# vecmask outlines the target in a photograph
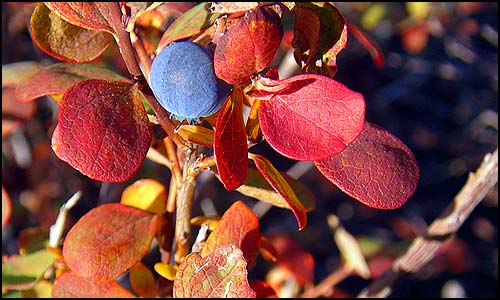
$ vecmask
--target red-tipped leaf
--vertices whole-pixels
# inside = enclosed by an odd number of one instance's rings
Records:
[[[287,202],[289,207],[292,211],[298,223],[299,230],[302,230],[305,226],[307,222],[307,217],[306,210],[304,206],[299,200],[297,196],[293,190],[285,179],[279,172],[271,163],[268,159],[263,156],[255,154],[249,154],[250,157],[254,162],[257,168],[266,179],[269,183],[283,199]]]
[[[80,276],[94,280],[110,280],[116,278],[143,258],[149,249],[159,222],[157,216],[141,210],[117,203],[105,204],[93,209],[81,218],[70,230],[64,242],[63,249],[63,254],[65,262],[72,271]]]

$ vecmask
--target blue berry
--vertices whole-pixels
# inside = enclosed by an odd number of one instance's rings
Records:
[[[153,61],[150,74],[150,79],[152,91],[159,102],[166,110],[170,112],[172,117],[180,121],[185,120],[191,122],[198,121],[200,117],[209,116],[219,111],[225,100],[231,87],[215,76],[213,60],[210,54],[202,47],[196,43],[188,42],[178,42],[170,45],[161,51]]]

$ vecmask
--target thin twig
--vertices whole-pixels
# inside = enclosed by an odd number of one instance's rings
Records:
[[[60,209],[59,214],[54,225],[50,226],[49,235],[49,240],[48,247],[55,248],[59,247],[61,238],[63,234],[67,215],[70,209],[75,206],[81,197],[82,193],[81,191],[77,191],[64,205],[62,205]]]
[[[473,210],[482,200],[498,181],[498,147],[493,154],[486,154],[480,166],[475,173],[470,173],[465,184],[459,193],[455,196],[454,200],[441,215],[428,228],[424,236],[416,238],[404,255],[395,260],[391,269],[361,292],[357,297],[386,297],[391,294],[396,281],[400,279],[407,274],[413,274],[417,272],[430,261],[435,257],[436,253],[443,243],[455,234]]]
[[[189,239],[191,226],[190,222],[192,205],[194,200],[194,195],[196,182],[196,178],[199,173],[197,166],[197,147],[192,145],[192,148],[186,148],[185,160],[183,165],[182,176],[182,182],[178,189],[176,204],[175,236],[177,249],[175,255],[175,261],[179,264],[183,261],[185,256],[189,253]]]

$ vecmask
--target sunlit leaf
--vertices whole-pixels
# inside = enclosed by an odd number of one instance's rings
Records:
[[[83,277],[95,280],[109,280],[117,277],[142,259],[149,248],[158,225],[158,218],[154,215],[141,210],[116,203],[102,205],[93,209],[81,218],[70,230],[64,242],[63,249],[63,255],[66,263],[73,272]]]
[[[43,67],[37,72],[26,78],[16,87],[16,99],[22,102],[30,101],[46,95],[62,94],[68,89],[78,83],[90,79],[97,79],[113,81],[118,81],[126,83],[133,83],[129,80],[108,69],[89,64],[84,64],[78,65],[66,63],[57,63],[46,67]]]
[[[207,256],[214,252],[217,248],[223,245],[231,244],[236,246],[243,251],[244,256],[248,266],[251,266],[257,254],[260,244],[261,239],[259,229],[259,223],[257,217],[253,211],[246,206],[242,201],[237,201],[230,206],[223,215],[214,231],[210,235],[202,248],[201,255],[203,257]]]
[[[76,26],[62,19],[55,13],[46,7],[43,3],[39,3],[33,13],[30,24],[30,29],[34,43],[44,52],[51,56],[60,60],[77,63],[81,63],[91,61],[98,57],[109,45],[113,41],[113,37],[109,33],[91,30]]]
[[[174,267],[166,263],[160,262],[158,264],[157,262],[154,266],[155,271],[162,276],[167,279],[173,281],[175,278],[177,271]]]
[[[109,6],[114,5],[107,2],[44,2],[46,6],[60,17],[71,24],[92,30],[105,31],[115,35],[115,31],[112,25],[111,14]]]
[[[165,186],[161,183],[153,179],[141,179],[136,181],[125,189],[122,194],[121,201],[122,204],[134,207],[153,213],[160,214],[164,213],[166,208],[167,194]]]
[[[347,231],[344,228],[340,223],[340,221],[337,216],[333,215],[328,215],[327,221],[331,229],[332,229],[335,242],[347,267],[363,278],[367,280],[370,276],[370,271],[367,263],[362,253],[359,245],[356,239]]]
[[[262,133],[270,145],[278,152],[287,157],[298,160],[316,160],[328,157],[341,152],[360,134],[364,124],[365,104],[363,96],[340,83],[325,76],[313,74],[302,74],[283,80],[275,80],[267,79],[260,81],[267,85],[261,89],[268,89],[271,96],[270,100],[262,101],[259,111],[259,116]]]
[[[246,179],[248,168],[248,148],[244,122],[243,119],[243,94],[239,86],[235,86],[231,95],[223,105],[217,116],[216,126],[214,136],[214,153],[218,172],[221,180],[227,190],[233,190],[239,187]]]
[[[85,175],[96,180],[117,182],[129,179],[138,170],[145,158],[151,142],[152,131],[143,105],[141,101],[142,94],[137,90],[136,86],[124,83],[99,80],[88,80],[79,83],[67,90],[60,104],[59,115],[59,122],[52,136],[52,146],[57,156]]]
[[[254,168],[249,168],[247,177],[245,183],[236,190],[245,195],[271,204],[278,207],[290,209],[291,208],[287,201],[278,193],[275,190],[258,170]],[[314,209],[315,205],[315,198],[312,192],[301,182],[287,175],[286,173],[280,172],[280,173],[294,191],[298,199],[303,205],[307,212]]]
[[[248,285],[246,263],[241,250],[232,245],[226,245],[216,249],[209,255],[203,258],[196,252],[189,254],[180,266],[175,279],[173,289],[173,295],[177,298],[210,298],[214,297],[223,298],[255,298],[255,293]]]
[[[155,279],[151,271],[143,264],[139,262],[130,269],[129,276],[130,283],[133,289],[138,296],[144,298],[155,298],[157,294],[157,288],[156,284]]]
[[[256,166],[260,173],[264,176],[271,186],[275,189],[277,193],[281,195],[283,199],[287,202],[295,217],[298,223],[299,230],[303,229],[307,222],[307,217],[306,210],[303,204],[298,200],[297,196],[294,191],[283,177],[270,162],[268,159],[263,156],[255,154],[249,154],[249,156],[254,162]]]
[[[268,7],[260,7],[249,11],[242,17],[229,24],[227,29],[222,36],[216,38],[216,45],[214,56],[214,62],[215,74],[220,78],[231,84],[235,84],[248,81],[251,75],[260,71],[269,66],[275,55],[279,47],[283,31],[282,24],[279,15],[272,9]]]
[[[181,125],[177,133],[184,139],[191,142],[207,147],[212,147],[214,142],[213,143],[214,137],[214,131],[208,128],[203,127],[198,125]]]
[[[135,296],[126,289],[114,281],[113,280],[103,281],[97,281],[93,279],[80,277],[72,272],[68,272],[57,278],[53,284],[52,297],[55,298],[135,298]]]
[[[16,289],[26,287],[42,276],[45,271],[54,263],[55,259],[54,255],[46,250],[44,249],[24,255],[15,255],[2,262],[2,289]]]
[[[419,168],[414,156],[410,149],[396,137],[381,127],[367,122],[360,136],[341,153],[319,161],[314,161],[317,167],[324,176],[350,196],[371,207],[382,209],[395,209],[406,203],[416,189],[419,179]]]

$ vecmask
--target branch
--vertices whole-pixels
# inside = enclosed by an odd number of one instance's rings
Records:
[[[470,173],[465,184],[459,193],[455,196],[454,200],[441,215],[428,228],[424,236],[418,237],[415,239],[405,254],[394,261],[392,268],[381,277],[360,293],[357,297],[386,297],[390,295],[397,280],[402,278],[403,275],[416,273],[424,266],[433,259],[441,245],[455,234],[473,210],[482,200],[498,181],[498,147],[493,154],[486,154],[480,166],[475,173]]]

